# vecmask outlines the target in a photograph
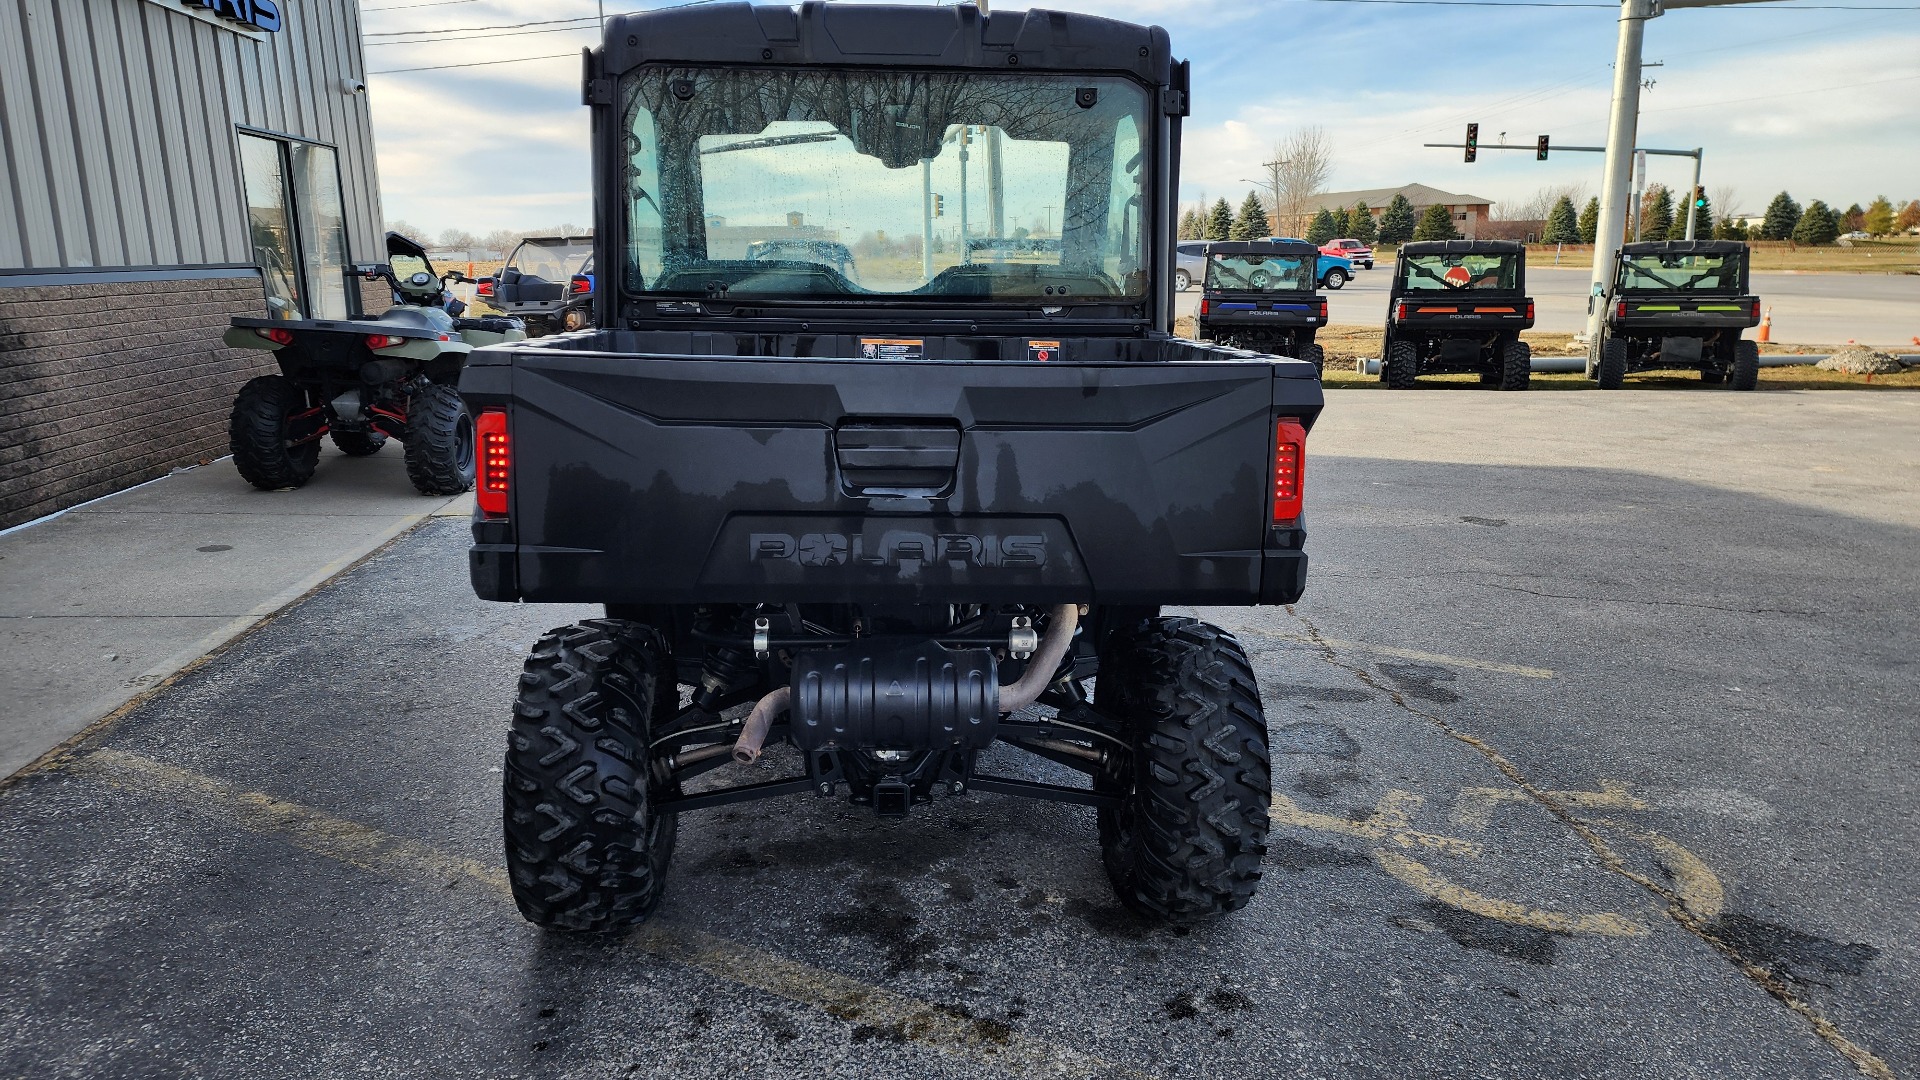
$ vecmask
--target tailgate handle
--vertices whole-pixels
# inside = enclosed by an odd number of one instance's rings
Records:
[[[948,492],[953,486],[959,458],[961,430],[954,424],[913,424],[849,421],[835,429],[835,452],[843,490],[854,496],[893,495],[939,496]]]

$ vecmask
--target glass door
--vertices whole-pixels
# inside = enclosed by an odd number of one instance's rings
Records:
[[[331,147],[240,132],[238,138],[253,257],[262,270],[270,317],[289,319],[312,318],[345,318],[351,315],[345,274],[350,265],[337,156]]]

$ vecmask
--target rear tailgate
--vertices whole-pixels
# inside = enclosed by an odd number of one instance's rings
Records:
[[[1396,321],[1412,328],[1427,326],[1525,330],[1532,327],[1534,320],[1534,300],[1523,296],[1472,297],[1457,294],[1396,301]]]
[[[1644,328],[1695,328],[1704,330],[1755,327],[1760,321],[1760,300],[1753,296],[1629,296],[1616,301],[1615,325],[1628,330]]]
[[[488,598],[600,603],[1063,602],[1230,604],[1292,602],[1305,578],[1300,530],[1271,528],[1270,486],[1277,415],[1313,420],[1322,398],[1310,364],[1256,360],[1091,364],[842,360],[618,355],[552,348],[488,349],[461,381],[473,409],[506,409],[514,463],[506,521],[476,522],[475,589]]]

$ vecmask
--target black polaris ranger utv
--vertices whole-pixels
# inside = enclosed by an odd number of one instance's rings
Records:
[[[1196,338],[1274,355],[1283,355],[1309,361],[1320,371],[1324,365],[1324,351],[1314,340],[1316,330],[1327,323],[1328,301],[1314,292],[1319,250],[1300,240],[1216,241],[1206,245],[1202,296],[1197,311]]]
[[[1589,349],[1588,374],[1603,389],[1619,389],[1627,373],[1646,370],[1697,369],[1704,384],[1726,383],[1734,390],[1754,390],[1758,381],[1758,344],[1744,339],[1741,332],[1760,323],[1760,299],[1748,294],[1748,247],[1739,241],[1685,240],[1625,244],[1617,261],[1612,310],[1608,312],[1603,338]]]
[[[1534,323],[1534,301],[1525,294],[1525,246],[1509,241],[1455,240],[1412,242],[1398,250],[1384,338],[1380,378],[1389,388],[1412,389],[1419,374],[1478,373],[1482,386],[1524,391],[1530,385],[1531,351],[1518,335]]]
[[[843,793],[884,816],[962,792],[1028,796],[1096,807],[1106,870],[1124,903],[1168,921],[1198,920],[1247,904],[1260,877],[1271,799],[1266,727],[1253,670],[1231,634],[1161,606],[1291,604],[1304,589],[1303,444],[1323,402],[1313,365],[1173,338],[1173,209],[1188,75],[1162,30],[1067,12],[809,3],[796,9],[718,3],[615,17],[585,71],[596,165],[599,330],[476,352],[461,382],[482,439],[471,573],[487,600],[604,604],[606,617],[555,630],[538,642],[522,673],[504,772],[506,858],[520,911],[540,925],[602,931],[644,919],[659,901],[679,814],[752,798]],[[1084,785],[1055,784],[980,763],[997,742],[1084,774]],[[730,768],[767,753],[785,775],[755,783]]]

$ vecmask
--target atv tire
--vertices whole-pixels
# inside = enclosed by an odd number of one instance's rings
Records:
[[[370,428],[358,431],[351,431],[333,427],[330,431],[331,439],[337,449],[348,456],[359,457],[370,456],[380,451],[387,442],[387,435],[379,430]]]
[[[237,470],[251,486],[268,491],[302,487],[314,474],[320,449],[317,435],[295,445],[290,438],[290,419],[310,409],[305,392],[284,375],[259,375],[245,384],[237,396],[229,419],[230,448]]]
[[[1603,341],[1596,377],[1599,388],[1609,390],[1619,389],[1623,385],[1627,363],[1627,348],[1626,343],[1610,337]]]
[[[1178,925],[1199,922],[1247,905],[1260,880],[1268,830],[1271,786],[1267,730],[1254,674],[1238,642],[1223,630],[1190,618],[1156,617],[1115,633],[1104,648],[1096,691],[1099,709],[1123,725],[1133,759],[1095,781],[1098,789],[1122,797],[1120,806],[1100,809],[1098,821],[1104,866],[1121,902],[1139,913]]]
[[[1387,387],[1393,389],[1410,389],[1414,387],[1417,374],[1418,356],[1416,346],[1408,342],[1392,342],[1381,364],[1381,378]]]
[[[405,445],[405,463],[409,479],[421,494],[439,496],[461,494],[473,486],[475,474],[474,426],[464,403],[454,386],[430,384],[411,398],[408,410],[408,435]]]
[[[1741,340],[1735,343],[1734,356],[1729,378],[1730,389],[1737,391],[1750,391],[1756,389],[1758,376],[1759,356],[1756,342]]]
[[[1530,388],[1531,358],[1530,346],[1525,342],[1513,341],[1503,345],[1501,356],[1502,363],[1498,389],[1504,391],[1522,391]]]
[[[542,927],[604,934],[644,921],[659,904],[676,837],[676,817],[657,811],[657,801],[667,793],[654,777],[648,753],[650,730],[678,696],[667,646],[651,627],[603,618],[553,630],[539,639],[524,664],[503,771],[504,837],[511,892],[522,916]]]
[[[1316,343],[1306,343],[1296,347],[1296,358],[1307,361],[1313,364],[1317,373],[1324,374],[1325,356],[1324,348]]]

